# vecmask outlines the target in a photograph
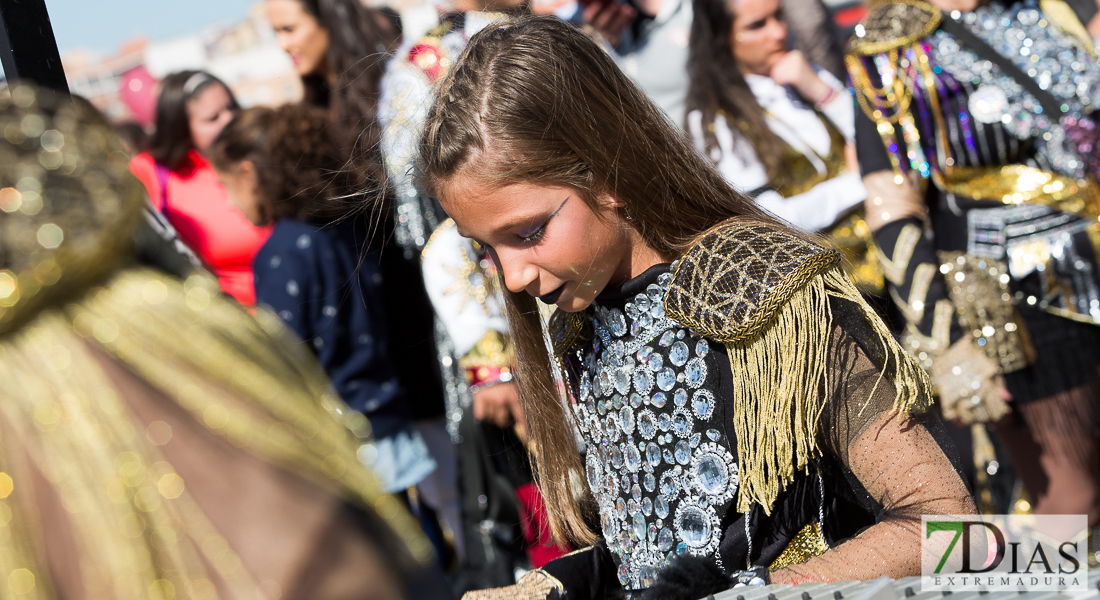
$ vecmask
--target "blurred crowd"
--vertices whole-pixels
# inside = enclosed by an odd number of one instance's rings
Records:
[[[355,597],[366,576],[348,561],[379,564],[405,581],[364,597],[425,597],[501,587],[575,550],[566,539],[555,539],[533,461],[498,268],[490,249],[462,236],[417,171],[420,136],[438,87],[478,30],[532,10],[525,0],[455,0],[437,10],[438,21],[426,31],[404,31],[402,13],[352,0],[265,0],[266,16],[303,83],[304,99],[291,105],[241,108],[227,84],[203,70],[173,73],[161,79],[153,129],[117,124],[131,172],[144,186],[146,219],[164,245],[154,259],[185,277],[180,303],[210,302],[200,273],[212,274],[225,299],[260,320],[277,318],[293,337],[250,331],[251,343],[281,344],[312,356],[328,380],[303,379],[300,388],[323,386],[341,411],[362,415],[369,433],[343,456],[296,437],[302,452],[317,455],[292,491],[238,452],[253,443],[280,465],[279,436],[258,443],[277,420],[289,431],[329,417],[296,413],[280,404],[312,391],[261,388],[264,377],[278,379],[301,364],[263,351],[250,358],[227,358],[245,335],[230,328],[180,350],[209,355],[180,373],[228,372],[210,387],[242,385],[275,417],[241,416],[240,428],[258,428],[248,444],[230,436],[219,452],[241,463],[236,475],[279,497],[279,509],[317,520],[316,530],[289,532],[283,573],[253,570],[254,582],[238,581],[216,552],[181,552],[177,562],[208,561],[222,577],[168,593],[170,575],[153,576],[156,591],[133,589],[133,597],[243,596],[253,582],[269,597]],[[902,344],[930,374],[939,394],[938,405],[979,511],[990,513],[1085,514],[1094,528],[1100,521],[1100,284],[1096,247],[1100,197],[1089,116],[1100,96],[1092,31],[1099,28],[1092,2],[946,0],[881,2],[855,30],[841,29],[821,0],[583,0],[547,8],[601,46],[706,160],[764,211],[840,250],[845,271]],[[304,488],[311,472],[329,473],[335,456],[367,468],[373,477],[367,503],[412,547],[431,559],[406,558],[376,525],[370,552],[336,556],[355,519]],[[201,474],[204,457],[157,443],[156,423],[179,423],[168,437],[200,436],[218,418],[161,414],[145,399],[144,435],[167,454],[205,511],[236,491]],[[118,349],[97,324],[87,361],[146,353],[130,365],[151,382],[171,371],[155,346],[135,341]],[[51,594],[93,598],[115,582],[78,583],[77,568],[63,556],[38,557],[56,573]],[[232,524],[252,518],[244,505],[209,521],[248,566],[268,556]],[[362,493],[363,483],[340,477],[323,494]],[[0,208],[10,214],[7,188],[29,200],[21,180],[4,180]],[[123,388],[145,385],[116,368],[106,377]],[[59,486],[42,516],[46,519],[70,498]],[[136,280],[136,294],[159,294],[160,279]],[[955,26],[926,27],[931,10]],[[268,503],[255,490],[247,496],[260,513]],[[149,481],[168,482],[150,458]],[[142,531],[163,533],[148,513]],[[322,576],[342,583],[312,588]],[[73,534],[54,528],[55,542]],[[1004,66],[985,52],[1007,55]]]

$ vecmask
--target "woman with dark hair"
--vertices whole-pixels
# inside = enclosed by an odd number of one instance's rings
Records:
[[[386,63],[399,42],[400,34],[391,15],[366,7],[357,0],[266,0],[267,15],[280,45],[290,56],[302,80],[306,103],[326,109],[338,143],[361,176],[360,184],[367,183],[382,170],[377,147],[380,133],[376,123],[379,84],[384,73]]]
[[[922,515],[974,512],[964,483],[937,439],[928,380],[841,271],[838,253],[781,224],[728,184],[598,45],[572,26],[553,18],[531,16],[487,27],[476,35],[440,85],[420,139],[418,171],[462,233],[488,248],[502,275],[520,389],[535,465],[555,536],[590,546],[549,563],[520,580],[526,596],[513,589],[471,594],[476,598],[608,597],[625,592],[656,598],[698,598],[733,585],[902,577],[920,573]],[[678,555],[700,570],[679,585],[657,573]],[[557,307],[546,331],[538,304]],[[575,453],[577,429],[588,446],[583,460]],[[572,397],[563,397],[559,377],[568,384]]]
[[[270,228],[254,226],[230,205],[228,195],[204,155],[214,139],[239,108],[227,85],[212,75],[201,71],[184,71],[169,75],[162,82],[155,117],[155,131],[148,145],[150,149],[132,159],[130,169],[145,186],[153,205],[163,213],[182,239],[217,277],[222,289],[244,305],[255,305],[251,264],[255,254],[270,233]]]
[[[688,64],[689,82],[685,125],[698,147],[713,162],[732,185],[752,196],[758,205],[804,231],[827,233],[846,254],[850,274],[863,291],[881,293],[883,277],[871,252],[869,232],[859,213],[866,194],[854,161],[854,113],[852,99],[844,85],[825,70],[809,63],[801,52],[788,50],[788,30],[779,0],[695,0]]]

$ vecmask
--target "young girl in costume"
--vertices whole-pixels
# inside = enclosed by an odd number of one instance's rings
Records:
[[[419,171],[462,233],[489,248],[503,275],[521,389],[538,475],[556,535],[587,547],[531,573],[518,584],[532,596],[602,597],[647,589],[654,597],[701,596],[734,583],[795,582],[911,575],[920,572],[920,515],[972,513],[966,488],[923,418],[930,397],[926,375],[899,347],[841,270],[837,254],[783,227],[732,188],[596,45],[579,31],[552,18],[534,16],[488,27],[477,35],[441,85],[421,138]],[[699,556],[721,580],[706,589],[664,589],[658,574],[676,555]],[[554,355],[548,355],[536,299],[557,308],[549,326]],[[575,453],[574,424],[588,445],[584,460]],[[566,402],[554,382],[554,372],[562,373],[572,396]],[[482,598],[516,594],[515,589],[480,593]]]
[[[368,225],[356,213],[357,200],[373,192],[356,186],[354,176],[341,169],[345,158],[328,132],[325,112],[307,105],[288,105],[275,109],[260,107],[244,110],[221,133],[212,146],[212,161],[236,206],[256,225],[274,224],[271,236],[256,255],[254,266],[257,303],[269,306],[311,347],[343,401],[369,418],[375,439],[369,461],[389,493],[399,493],[419,483],[435,466],[419,433],[414,429],[408,402],[388,353],[390,330],[381,301],[379,252],[368,244]]]

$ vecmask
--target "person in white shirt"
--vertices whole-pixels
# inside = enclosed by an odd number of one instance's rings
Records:
[[[849,273],[863,291],[874,293],[882,289],[882,274],[875,261],[868,230],[860,215],[866,194],[854,158],[854,101],[845,86],[827,71],[810,64],[801,52],[788,50],[788,29],[778,0],[695,0],[688,65],[689,82],[684,125],[698,149],[714,162],[732,186],[753,196],[759,205],[802,231],[826,233],[848,257]]]

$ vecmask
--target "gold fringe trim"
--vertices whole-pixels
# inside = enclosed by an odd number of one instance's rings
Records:
[[[738,442],[738,457],[742,475],[738,491],[737,510],[746,513],[753,503],[759,503],[769,515],[778,495],[794,478],[796,471],[806,471],[812,459],[819,454],[818,429],[821,414],[830,397],[826,355],[834,328],[828,297],[833,296],[856,303],[882,343],[887,369],[895,367],[891,382],[897,390],[892,413],[905,414],[930,402],[930,385],[926,374],[901,348],[846,275],[837,267],[812,279],[779,309],[773,321],[751,340],[727,343],[727,351],[734,376],[733,423]]]

